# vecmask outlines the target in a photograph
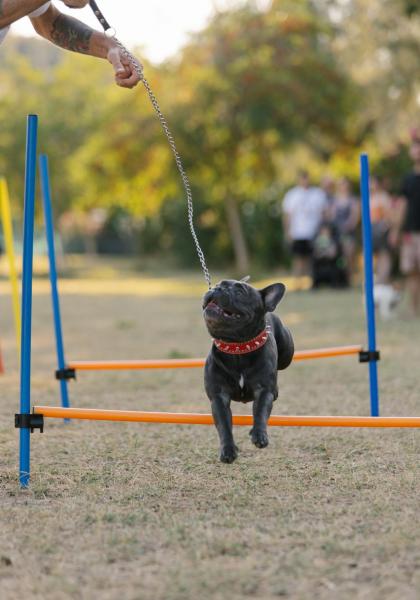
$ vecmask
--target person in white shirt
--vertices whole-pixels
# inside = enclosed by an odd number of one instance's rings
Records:
[[[317,187],[310,186],[309,177],[307,171],[299,171],[298,184],[287,192],[283,200],[284,232],[291,247],[293,276],[300,277],[311,274],[313,245],[313,241],[322,222],[327,206],[327,199],[324,191]]]
[[[127,88],[133,88],[139,82],[139,77],[128,60],[122,53],[115,40],[106,36],[102,33],[94,30],[80,21],[68,15],[61,13],[51,1],[39,0],[0,0],[0,43],[3,41],[11,24],[23,17],[28,16],[35,30],[39,35],[64,49],[109,60],[114,70],[116,85]],[[71,8],[81,8],[88,4],[88,0],[60,0],[67,6]]]

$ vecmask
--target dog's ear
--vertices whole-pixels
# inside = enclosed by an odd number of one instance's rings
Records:
[[[280,283],[277,283],[270,285],[259,291],[261,295],[263,302],[265,308],[267,312],[273,312],[284,295],[286,290],[285,284]]]

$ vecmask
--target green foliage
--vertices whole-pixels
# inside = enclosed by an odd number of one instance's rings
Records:
[[[318,156],[329,156],[337,142],[345,136],[345,126],[350,107],[348,102],[350,86],[325,42],[331,31],[305,1],[290,4],[291,15],[285,15],[275,4],[269,12],[261,12],[249,6],[217,15],[206,30],[195,36],[178,61],[166,68],[161,75],[166,85],[150,70],[153,85],[170,120],[193,185],[209,213],[216,214],[219,231],[208,250],[209,255],[215,248],[218,256],[229,257],[240,233],[234,229],[222,206],[229,200],[237,211],[243,202],[248,206],[258,203],[275,180],[284,176],[280,167],[283,155],[304,138]],[[182,193],[171,155],[150,107],[145,105],[144,94],[137,92],[130,97],[123,97],[106,117],[106,127],[97,131],[74,158],[80,189],[79,197],[86,207],[96,201],[94,191],[99,192],[102,205],[120,204],[133,213],[152,217],[160,209],[162,222],[171,222],[172,212],[185,224],[185,207],[179,215],[177,198]],[[179,227],[175,227],[174,235],[162,233],[162,241],[169,247],[171,238],[178,255],[183,258],[188,235],[187,229],[178,237]],[[245,228],[246,242],[253,248],[252,226]],[[265,255],[281,257],[277,243]],[[185,249],[190,257],[192,246],[188,242]],[[120,115],[131,115],[121,123]]]
[[[333,46],[348,74],[359,87],[362,101],[359,114],[352,123],[353,137],[356,144],[364,143],[368,137],[380,145],[382,151],[388,152],[392,150],[396,142],[407,139],[409,129],[418,122],[420,99],[418,81],[418,58],[420,54],[420,14],[417,1],[417,11],[411,10],[409,0],[352,0],[337,11],[337,33]]]
[[[33,68],[27,58],[12,54],[6,56],[6,62],[2,67],[5,71],[5,76],[2,80],[2,92],[0,96],[0,127],[0,171],[6,175],[10,183],[14,199],[23,197],[23,182],[25,135],[25,115],[31,113],[39,114],[40,121],[39,150],[49,155],[52,163],[52,185],[54,192],[54,200],[59,213],[75,201],[73,177],[74,173],[69,168],[71,155],[79,148],[84,146],[94,131],[104,124],[103,114],[109,101],[103,103],[105,89],[109,86],[109,71],[106,66],[93,58],[68,54],[63,56],[63,60],[47,70]],[[15,209],[19,211],[20,203],[15,203]],[[108,98],[112,99],[113,93],[109,92]]]
[[[395,189],[407,164],[406,146],[408,131],[418,117],[419,95],[417,72],[420,34],[420,17],[417,4],[406,0],[351,0],[345,3],[334,0],[274,0],[268,10],[260,10],[253,1],[217,14],[204,30],[195,35],[175,59],[157,67],[147,64],[144,69],[172,129],[193,187],[198,234],[211,263],[225,264],[233,260],[245,262],[247,249],[254,263],[271,266],[287,259],[282,238],[280,202],[286,188],[293,183],[298,169],[305,165],[318,180],[327,171],[337,176],[345,174],[357,181],[358,151],[367,149],[378,172],[391,178]],[[113,86],[111,69],[106,62],[61,51],[43,41],[10,37],[1,49],[0,79],[0,172],[8,177],[16,216],[20,214],[23,185],[25,114],[35,111],[40,117],[40,149],[50,156],[55,214],[104,207],[110,211],[98,247],[128,248],[143,253],[163,253],[183,265],[197,265],[187,224],[185,198],[171,152],[142,85],[131,93]]]

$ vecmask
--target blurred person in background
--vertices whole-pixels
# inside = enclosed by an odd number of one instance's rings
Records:
[[[400,226],[402,237],[401,236],[400,259],[400,268],[406,279],[406,288],[409,294],[410,305],[410,309],[413,316],[420,316],[420,137],[413,139],[410,149],[410,156],[413,162],[413,169],[411,173],[407,174],[402,183],[401,195],[403,199],[403,207]]]
[[[324,191],[317,187],[311,186],[308,171],[299,171],[297,185],[289,190],[284,197],[282,207],[284,218],[284,231],[291,248],[293,276],[299,278],[312,275],[313,241],[323,220],[324,215],[327,209],[327,201]]]
[[[373,250],[376,261],[375,268],[375,282],[379,284],[389,284],[390,280],[392,265],[392,255],[390,243],[390,232],[393,219],[392,212],[392,200],[390,195],[383,186],[382,181],[378,176],[371,177],[370,202],[370,212],[372,227],[372,232]]]
[[[322,179],[320,188],[324,191],[328,207],[330,207],[334,204],[336,192],[336,183],[334,179],[329,175],[325,175]]]
[[[314,240],[313,259],[313,279],[312,286],[314,290],[324,286],[335,288],[344,288],[348,286],[348,278],[346,264],[339,235],[337,229],[334,224],[325,220],[321,225],[317,234]]]
[[[60,47],[68,50],[108,60],[114,69],[116,84],[122,87],[133,88],[139,82],[139,77],[128,60],[124,55],[114,39],[108,37],[103,33],[94,30],[80,21],[66,14],[61,13],[52,3],[39,0],[0,0],[0,44],[4,40],[11,24],[25,16],[29,17],[36,32],[42,37]],[[60,0],[67,6],[71,8],[82,8],[88,4],[88,0]]]
[[[358,200],[352,192],[351,182],[343,176],[337,183],[335,195],[333,201],[328,210],[328,219],[333,225],[337,231],[343,252],[346,267],[348,284],[351,284],[355,268],[356,246],[356,240],[357,230],[360,220],[360,204]]]

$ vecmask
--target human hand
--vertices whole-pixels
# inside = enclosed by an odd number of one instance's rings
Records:
[[[62,0],[63,3],[70,8],[82,8],[86,6],[88,4],[89,0]]]
[[[129,88],[135,87],[140,80],[140,77],[127,57],[123,55],[119,47],[117,46],[112,46],[109,50],[107,56],[108,61],[112,64],[115,74],[115,80],[116,84],[122,87]]]

